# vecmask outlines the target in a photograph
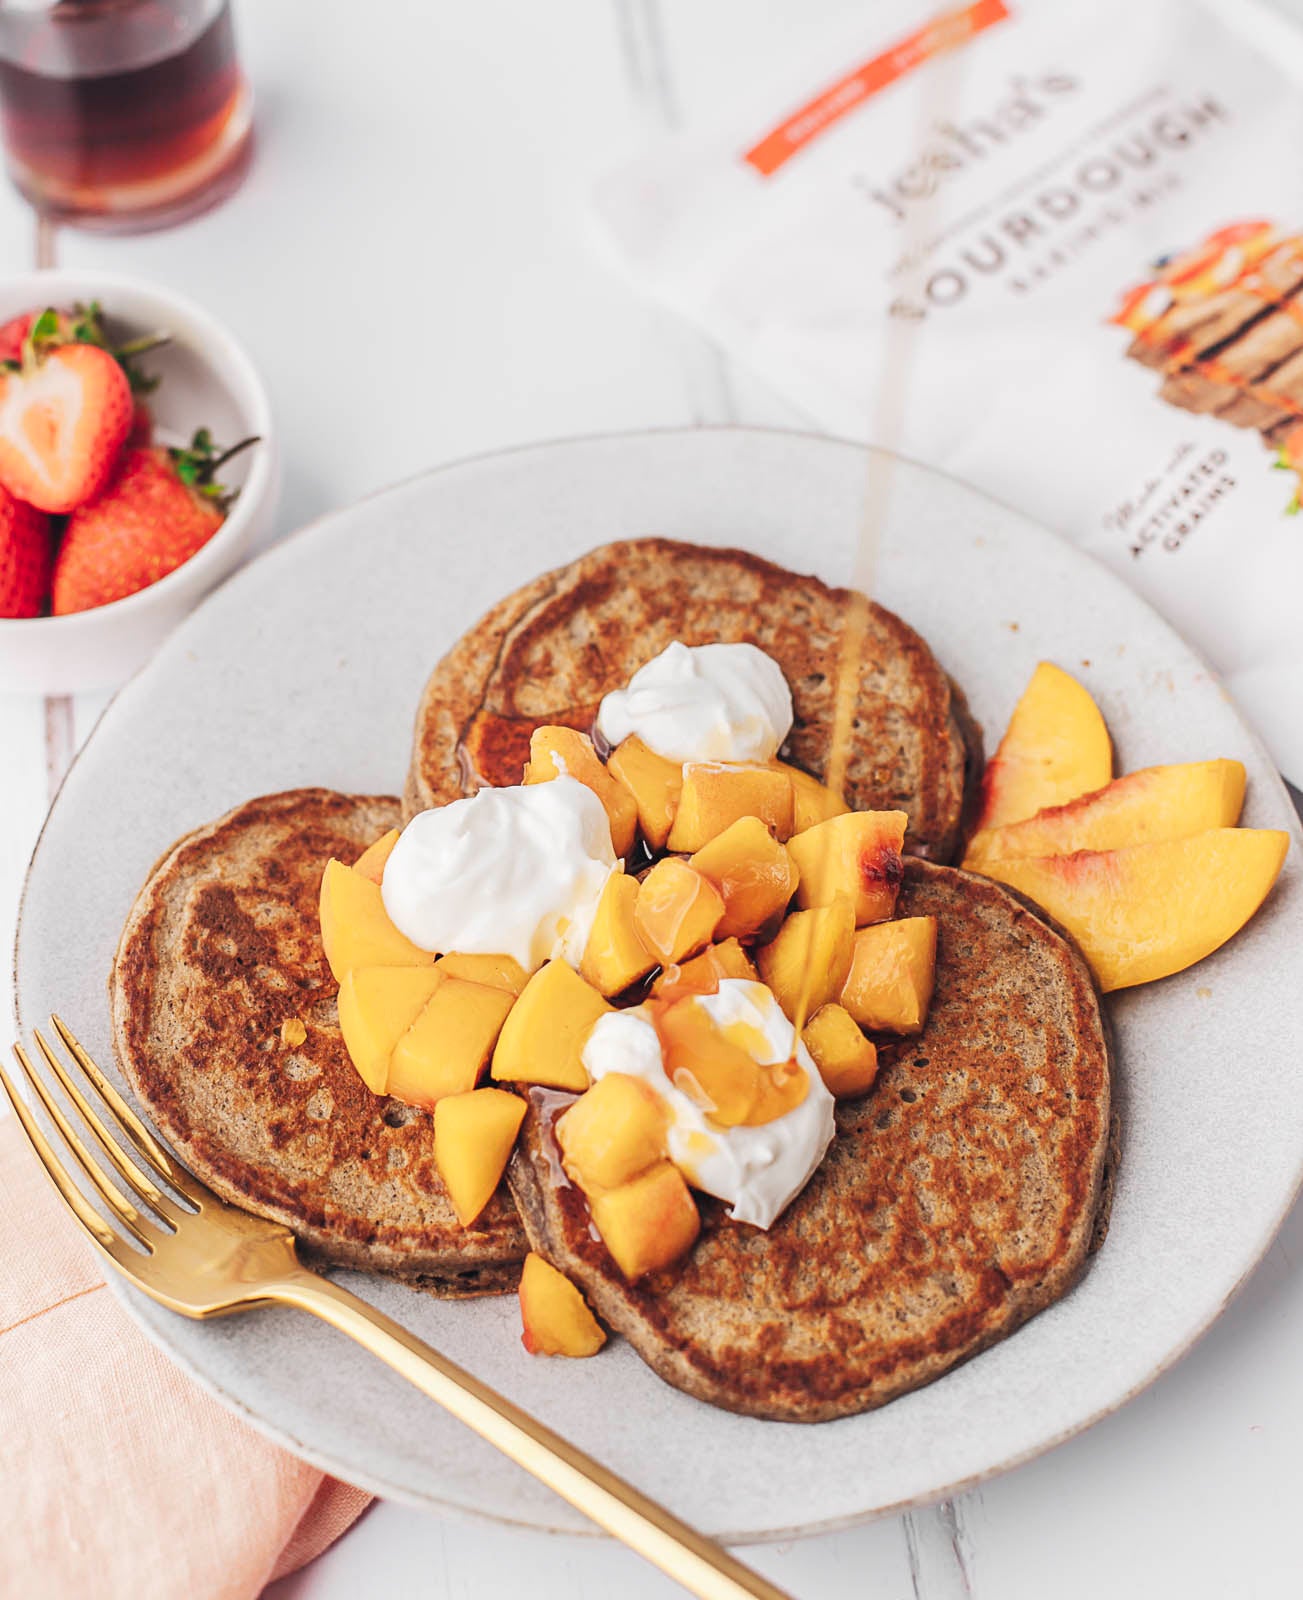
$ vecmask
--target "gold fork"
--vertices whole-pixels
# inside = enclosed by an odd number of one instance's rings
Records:
[[[52,1027],[109,1114],[97,1115],[75,1076],[38,1031],[34,1040],[51,1073],[122,1183],[120,1187],[82,1139],[21,1044],[13,1052],[35,1097],[114,1222],[111,1226],[89,1202],[1,1066],[0,1080],[46,1173],[97,1249],[133,1284],[176,1313],[200,1319],[278,1302],[310,1312],[351,1337],[567,1501],[702,1600],[786,1600],[782,1592],[709,1540],[349,1291],[302,1266],[291,1231],[225,1203],[180,1165],[136,1116],[59,1017],[51,1017]],[[129,1158],[118,1138],[130,1146],[139,1160]]]

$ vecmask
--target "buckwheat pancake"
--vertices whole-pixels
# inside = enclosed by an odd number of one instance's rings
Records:
[[[406,816],[472,792],[482,784],[519,783],[533,727],[548,721],[588,729],[604,693],[624,685],[635,670],[675,639],[690,644],[747,641],[776,658],[792,691],[796,719],[784,754],[797,765],[823,777],[829,756],[840,650],[852,594],[740,550],[703,547],[656,538],[606,545],[534,581],[499,603],[460,639],[433,671],[420,702],[404,802]],[[906,849],[937,860],[950,860],[957,848],[967,777],[980,766],[980,738],[958,695],[921,636],[894,614],[870,602],[860,663],[845,790],[853,809],[903,809],[911,817]]]
[[[317,899],[323,867],[332,855],[348,862],[399,820],[398,800],[305,789],[255,799],[180,840],[157,865],[132,908],[117,953],[110,983],[115,1046],[122,1070],[157,1125],[185,1162],[223,1197],[288,1225],[316,1257],[329,1262],[403,1274],[444,1295],[513,1289],[527,1246],[505,1184],[469,1230],[458,1223],[435,1165],[430,1115],[369,1091],[351,1064],[338,1027],[335,984],[321,948]],[[283,1041],[282,1025],[298,1019],[307,1033],[298,1045]]]
[[[595,1309],[667,1382],[715,1405],[769,1419],[815,1422],[878,1407],[1000,1340],[1067,1291],[1104,1235],[1112,1158],[1109,1045],[1095,986],[1078,951],[1026,904],[993,883],[945,866],[908,862],[898,911],[939,918],[938,981],[924,1032],[910,1041],[880,1039],[881,1071],[869,1095],[838,1103],[836,1140],[808,1186],[768,1232],[729,1222],[723,1204],[701,1195],[702,1234],[685,1260],[630,1286],[591,1230],[582,1193],[565,1181],[550,1128],[574,1097],[536,1089],[509,1177],[533,1247],[575,1280]]]

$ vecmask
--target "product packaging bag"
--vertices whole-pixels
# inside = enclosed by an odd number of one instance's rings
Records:
[[[830,432],[887,445],[963,478],[1078,543],[1122,574],[1209,658],[1294,783],[1303,785],[1303,515],[1297,515],[1303,459],[1303,32],[1246,0],[981,0],[950,10],[893,0],[864,6],[849,33],[812,41],[811,55],[780,84],[746,88],[743,103],[609,176],[596,193],[597,214],[624,267],[647,289],[688,316]]]

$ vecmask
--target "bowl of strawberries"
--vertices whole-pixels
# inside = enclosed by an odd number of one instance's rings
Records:
[[[247,354],[219,323],[181,296],[126,277],[49,270],[0,281],[0,690],[52,695],[115,687],[146,660],[162,637],[243,557],[274,516],[279,489],[278,454],[266,392]]]

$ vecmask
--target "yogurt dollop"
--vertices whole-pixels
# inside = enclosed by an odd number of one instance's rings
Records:
[[[564,776],[536,785],[480,789],[477,795],[417,814],[406,826],[386,863],[381,888],[385,910],[399,931],[423,950],[510,955],[529,972],[558,955],[578,966],[605,882],[616,866],[607,814],[594,792],[572,777]]]
[[[721,1029],[739,1023],[764,1038],[764,1050],[755,1057],[764,1064],[790,1060],[792,1053],[809,1078],[803,1102],[784,1115],[759,1126],[718,1127],[710,1122],[699,1105],[670,1081],[664,1069],[660,1042],[646,1005],[604,1014],[592,1027],[582,1053],[583,1063],[593,1081],[613,1072],[642,1078],[661,1097],[669,1116],[668,1153],[690,1184],[729,1203],[731,1217],[766,1230],[809,1181],[834,1135],[833,1099],[808,1051],[767,986],[751,980],[721,978],[717,994],[693,997]]]
[[[601,702],[596,727],[611,748],[634,733],[657,754],[672,761],[766,762],[773,759],[793,724],[791,693],[779,665],[759,647],[745,643],[720,643],[691,647],[677,641],[635,671],[626,688],[607,694]]]

